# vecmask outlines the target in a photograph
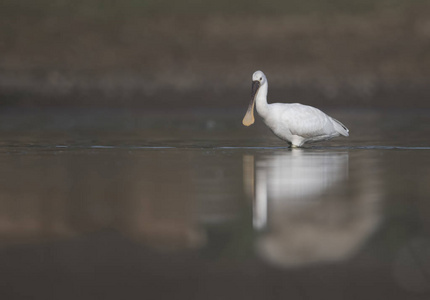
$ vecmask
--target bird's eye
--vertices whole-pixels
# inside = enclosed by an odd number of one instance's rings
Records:
[[[260,77],[260,82],[262,79],[262,77]]]

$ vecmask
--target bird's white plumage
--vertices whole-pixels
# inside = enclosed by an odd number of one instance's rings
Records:
[[[260,71],[256,71],[253,75],[252,79],[259,87],[251,101],[250,108],[253,108],[253,103],[255,100],[257,113],[262,117],[265,123],[273,132],[278,137],[292,144],[292,146],[299,147],[308,142],[313,142],[330,139],[339,135],[348,136],[348,130],[343,124],[327,115],[317,108],[297,103],[279,103],[267,104],[267,98],[268,84],[266,76]],[[252,112],[249,108],[247,114],[244,119],[244,125],[248,126],[253,123],[253,116],[251,123],[245,124],[245,119],[249,119]]]

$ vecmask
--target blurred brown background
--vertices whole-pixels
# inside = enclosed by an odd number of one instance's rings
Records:
[[[310,105],[339,107],[428,108],[430,95],[430,2],[422,0],[336,0],[329,1],[269,0],[264,1],[190,0],[126,0],[122,1],[80,0],[2,0],[0,12],[0,105],[19,107],[53,106],[139,108],[160,110],[196,108],[246,108],[249,96],[251,75],[257,69],[263,70],[268,77],[270,86],[270,100],[278,102],[299,102]]]

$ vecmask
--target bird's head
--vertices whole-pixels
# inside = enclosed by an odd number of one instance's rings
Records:
[[[252,76],[252,80],[253,82],[257,82],[261,85],[267,81],[265,74],[261,71],[257,70],[259,71],[254,72]]]

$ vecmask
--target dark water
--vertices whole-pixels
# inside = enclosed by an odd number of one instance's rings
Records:
[[[3,299],[378,299],[430,299],[430,112],[334,111],[330,113],[349,127],[351,137],[308,146],[304,149],[289,149],[257,120],[257,124],[248,128],[241,126],[242,112],[215,113],[197,112],[182,114],[146,114],[141,112],[14,111],[3,113],[0,123],[0,293]]]

